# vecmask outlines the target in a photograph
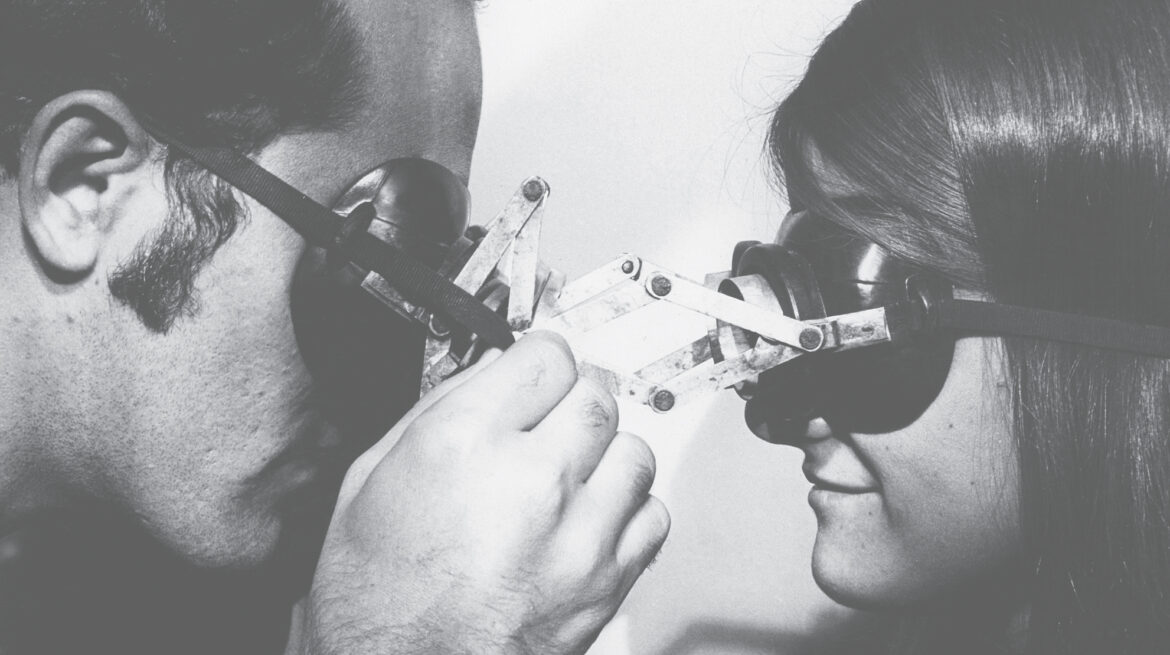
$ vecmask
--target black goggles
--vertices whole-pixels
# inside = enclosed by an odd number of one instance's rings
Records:
[[[722,365],[719,374],[753,381],[736,385],[747,401],[746,422],[756,435],[773,443],[789,443],[803,435],[811,418],[825,417],[844,430],[869,433],[893,431],[914,421],[935,400],[949,373],[956,335],[966,333],[1035,337],[1170,358],[1170,328],[958,298],[954,288],[936,275],[910,267],[871,242],[806,212],[787,218],[775,243],[743,242],[735,249],[732,274],[719,289],[758,310],[748,316],[770,340],[721,322],[708,341],[698,342],[642,371],[673,372],[684,359],[686,370],[709,358]],[[301,234],[310,246],[297,272],[292,299],[293,323],[323,404],[331,419],[364,441],[380,437],[417,399],[425,341],[441,335],[468,364],[482,346],[506,348],[515,340],[507,317],[509,288],[488,278],[475,296],[454,283],[484,234],[467,228],[469,197],[463,181],[441,165],[421,159],[393,159],[370,171],[345,192],[332,210],[320,205],[241,154],[228,148],[192,146],[150,121],[142,121],[148,132],[267,207]],[[576,290],[564,294],[577,300],[599,280],[628,278],[640,300],[622,295],[594,307],[619,312],[646,302],[639,277],[644,266],[622,257],[619,270],[578,280]],[[529,212],[547,197],[548,185],[533,177],[508,207]],[[615,392],[642,389],[646,379],[634,380],[586,365]],[[798,340],[777,350],[776,334],[789,334],[793,318],[805,324]],[[652,296],[687,303],[650,276],[645,288]],[[691,292],[693,309],[718,318],[718,307]],[[675,396],[652,388],[653,407],[668,412]],[[590,309],[559,325],[588,323],[596,317]],[[500,255],[493,241],[485,259]],[[689,384],[706,378],[692,369]],[[562,296],[558,300],[570,313],[572,304]],[[537,281],[537,298],[545,287]]]
[[[812,418],[822,417],[844,432],[881,433],[900,429],[915,421],[936,400],[950,372],[956,337],[962,334],[1027,336],[1170,358],[1170,329],[955,297],[959,293],[938,275],[912,268],[869,240],[809,213],[799,212],[787,217],[774,244],[741,243],[732,264],[737,275],[761,275],[767,280],[787,315],[806,322],[883,307],[890,327],[889,341],[854,349],[809,353],[761,374],[756,384],[740,388],[747,402],[744,419],[754,434],[771,443],[790,444],[803,437]]]
[[[317,401],[332,421],[362,442],[378,438],[418,399],[418,385],[427,326],[441,323],[446,329],[497,348],[506,348],[515,340],[506,320],[480,300],[454,284],[451,279],[474,250],[480,233],[468,226],[469,194],[464,181],[440,164],[420,158],[391,159],[368,172],[344,192],[332,210],[324,207],[234,149],[193,145],[151,120],[140,120],[147,131],[159,141],[180,152],[264,206],[295,229],[310,246],[296,269],[290,308],[301,352],[315,380]]]

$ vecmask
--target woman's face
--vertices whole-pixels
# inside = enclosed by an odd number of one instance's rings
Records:
[[[819,522],[812,563],[815,580],[828,594],[843,604],[865,608],[902,607],[924,602],[1005,569],[1019,550],[1018,453],[1010,431],[1010,411],[1000,342],[993,337],[959,337],[944,387],[924,413],[904,428],[886,433],[850,432],[821,417],[811,421],[804,437],[795,443],[805,454],[803,470],[814,486],[808,498]],[[862,191],[821,165],[822,184],[832,196],[855,197]]]
[[[918,419],[903,429],[883,434],[848,433],[819,418],[810,423],[805,437],[796,444],[805,454],[803,470],[814,486],[808,498],[819,522],[812,560],[814,577],[827,594],[843,604],[865,608],[899,607],[915,604],[1001,569],[1012,557],[1018,547],[1017,456],[1009,425],[998,341],[968,336],[957,341],[951,370],[939,396]]]

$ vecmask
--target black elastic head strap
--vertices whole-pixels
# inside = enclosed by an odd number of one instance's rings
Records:
[[[945,298],[933,303],[927,312],[927,321],[934,327],[1002,335],[1033,337],[1170,359],[1170,329],[1159,326],[1144,325],[1111,319],[989,302]]]
[[[243,155],[229,148],[194,146],[183,142],[155,123],[139,117],[143,128],[161,142],[181,152],[270,210],[289,224],[311,244],[337,253],[362,268],[379,274],[410,302],[429,309],[477,334],[493,347],[504,349],[514,343],[512,332],[503,318],[447,279],[439,275],[406,253],[364,231],[343,230],[345,222],[332,212]]]
[[[781,225],[775,246],[748,245],[732,263],[738,271],[743,262],[753,262],[751,272],[767,272],[776,265],[763,266],[756,260],[806,259],[811,274],[773,277],[771,284],[782,291],[787,284],[816,290],[828,315],[846,314],[882,306],[887,307],[888,316],[899,319],[896,326],[910,338],[919,327],[998,335],[1032,337],[1170,359],[1170,327],[1137,324],[1120,320],[956,297],[952,284],[936,274],[911,266],[863,235],[810,212],[792,212]],[[786,296],[778,292],[782,302]]]

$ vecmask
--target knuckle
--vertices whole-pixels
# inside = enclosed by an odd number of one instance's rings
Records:
[[[530,333],[524,338],[525,342],[533,346],[546,347],[555,352],[557,356],[571,363],[573,362],[573,353],[568,343],[561,334],[547,330],[538,330]]]
[[[568,495],[563,485],[551,483],[550,477],[531,479],[523,487],[520,511],[524,511],[531,516],[553,518],[561,516],[568,503]]]
[[[416,417],[407,430],[409,435],[425,443],[430,443],[445,438],[449,438],[465,431],[464,424],[469,422],[469,415],[474,415],[476,409],[450,403],[446,403],[432,408]]]
[[[582,378],[576,383],[582,390],[583,399],[581,410],[582,418],[588,427],[598,429],[615,429],[618,422],[619,414],[618,405],[612,395],[595,382]]]
[[[552,461],[535,458],[525,466],[521,484],[525,496],[534,499],[550,499],[558,505],[564,500],[567,494],[566,487],[566,470]]]
[[[460,408],[429,413],[415,420],[406,430],[403,437],[394,447],[391,453],[410,462],[411,467],[421,467],[426,470],[451,470],[467,465],[476,458],[484,455],[484,451],[490,448],[492,440],[487,438],[482,415]]]
[[[632,467],[630,485],[633,493],[639,496],[648,492],[653,484],[655,473],[652,466],[646,466],[643,464],[638,464]]]
[[[529,486],[535,491],[554,491],[560,489],[563,479],[563,473],[560,468],[547,461],[539,460],[526,466],[525,478]]]
[[[609,555],[600,546],[603,542],[592,529],[582,529],[582,525],[575,525],[566,532],[572,536],[565,542],[573,545],[559,548],[558,553],[564,577],[575,580],[592,580],[597,587],[604,588],[609,585],[606,577],[608,573]]]
[[[630,472],[632,488],[638,493],[646,493],[651,487],[656,476],[656,459],[653,452],[643,439],[635,435],[627,433],[620,433],[616,441],[620,440],[620,447],[624,448],[626,461]]]
[[[569,492],[564,473],[555,463],[540,455],[524,449],[505,448],[495,449],[482,458],[480,469],[481,481],[475,494],[499,507],[508,507],[515,514],[543,524],[548,521],[555,521],[563,512],[569,501]]]
[[[665,504],[655,496],[649,496],[646,501],[645,515],[648,526],[647,533],[653,544],[661,544],[668,534],[671,526],[671,516]]]
[[[571,351],[562,337],[550,332],[537,332],[529,335],[522,340],[529,358],[529,384],[534,387],[549,383],[570,386],[577,380],[576,365]]]

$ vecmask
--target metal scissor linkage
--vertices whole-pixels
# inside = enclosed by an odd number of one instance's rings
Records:
[[[890,340],[890,330],[884,308],[802,322],[785,315],[770,287],[760,276],[731,277],[726,273],[708,275],[704,285],[627,253],[566,285],[564,276],[539,261],[539,238],[549,186],[539,178],[530,178],[521,187],[498,216],[486,226],[486,235],[453,282],[504,315],[516,334],[539,328],[559,332],[576,352],[579,374],[594,380],[618,398],[626,398],[664,412],[704,392],[749,384],[762,372],[807,353],[828,349],[839,350]],[[637,370],[628,372],[592,359],[577,347],[587,333],[657,302],[667,302],[712,319],[707,336],[679,345],[673,352]],[[474,361],[482,348],[474,337],[462,340],[430,320],[421,387],[423,392]]]

